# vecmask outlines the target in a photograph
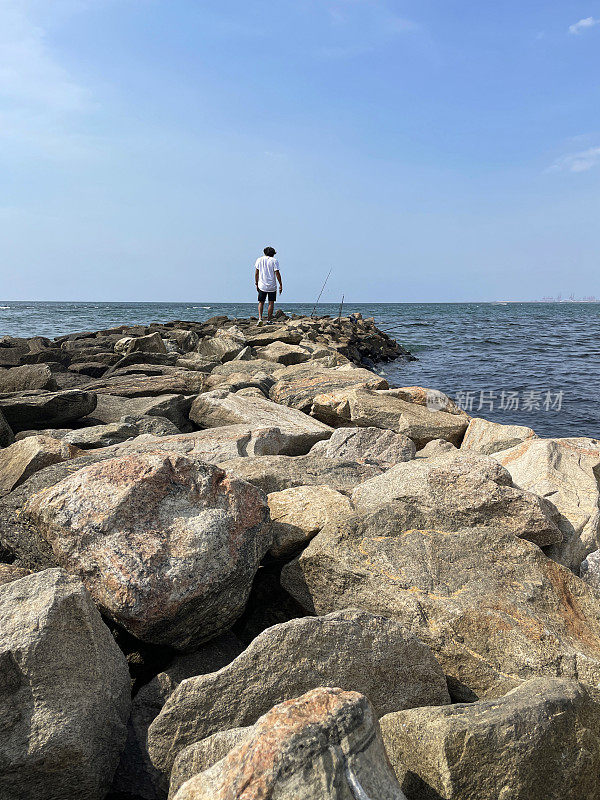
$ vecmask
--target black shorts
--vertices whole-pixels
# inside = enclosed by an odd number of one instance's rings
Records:
[[[263,291],[258,288],[258,302],[264,302],[268,295],[269,302],[273,302],[276,300],[277,290],[269,291]]]

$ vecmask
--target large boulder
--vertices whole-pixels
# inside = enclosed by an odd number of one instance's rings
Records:
[[[81,451],[76,447],[68,443],[46,436],[37,435],[26,438],[0,450],[0,497],[4,496],[21,484],[34,473],[50,465],[71,459],[79,455]]]
[[[169,784],[169,800],[173,799],[184,783],[198,774],[208,769],[225,757],[236,747],[247,739],[253,732],[256,726],[241,727],[218,732],[183,749],[176,758],[171,772]]]
[[[28,430],[32,428],[59,427],[63,424],[68,423],[91,414],[96,406],[96,394],[89,391],[70,390],[55,392],[48,392],[41,390],[26,392],[17,392],[0,396],[0,409],[13,431]]]
[[[261,489],[268,494],[303,485],[327,485],[332,489],[339,491],[348,491],[364,481],[381,473],[381,468],[373,464],[364,464],[344,459],[331,459],[321,455],[309,455],[292,457],[283,455],[246,458],[238,458],[223,462],[220,466],[230,474],[249,482]]]
[[[443,392],[418,386],[410,386],[391,389],[389,393],[392,396],[398,397],[408,402],[419,404],[426,407],[431,410],[443,411],[458,415],[467,416],[465,411],[460,408],[456,403]]]
[[[268,502],[272,524],[273,543],[270,552],[276,558],[283,557],[291,553],[300,546],[307,544],[328,522],[339,519],[353,511],[353,507],[350,501],[345,495],[326,486],[316,486],[304,485],[268,494]]]
[[[513,425],[508,425],[492,422],[482,418],[472,418],[470,422],[461,445],[461,449],[474,451],[486,454],[490,454],[505,450],[529,440],[538,438],[533,429],[525,426]]]
[[[257,353],[258,357],[267,360],[277,362],[286,366],[305,362],[311,359],[311,354],[303,346],[288,344],[278,341],[270,344],[264,347],[258,348]]]
[[[236,359],[217,366],[212,369],[211,374],[214,375],[229,376],[235,373],[245,373],[250,376],[254,376],[260,373],[265,373],[270,376],[282,368],[280,364],[263,359],[253,358],[249,360],[245,358],[241,359]],[[241,356],[244,351],[240,351]]]
[[[225,334],[220,336],[208,337],[201,340],[196,348],[196,352],[208,359],[215,359],[222,362],[230,361],[244,349],[247,344],[242,340]]]
[[[139,452],[152,452],[158,450],[194,455],[214,464],[243,457],[286,454],[298,447],[298,436],[295,432],[287,430],[282,432],[278,427],[253,427],[248,424],[240,424],[207,429],[191,433],[157,437],[144,435],[130,441],[114,449],[114,455],[120,455]]]
[[[600,597],[567,569],[547,558],[537,546],[501,528],[473,528],[452,532],[429,529],[405,529],[405,515],[391,504],[370,513],[359,514],[325,527],[310,543],[300,557],[282,569],[282,584],[310,613],[327,614],[334,610],[351,606],[394,616],[430,646],[446,670],[454,698],[467,700],[499,696],[529,677],[543,676],[573,677],[596,686],[600,679]]]
[[[109,789],[125,739],[130,703],[130,681],[126,661],[82,584],[59,568],[26,576],[0,587],[0,672],[1,676],[0,709],[0,796],[5,800],[34,800],[102,800]]]
[[[92,416],[95,421],[106,423],[120,422],[123,416],[139,417],[144,416],[156,416],[168,419],[182,432],[190,431],[192,427],[187,416],[194,397],[188,397],[178,394],[168,394],[151,397],[128,398],[109,394],[98,394],[97,399],[97,404]]]
[[[267,346],[276,342],[295,345],[299,344],[302,337],[301,333],[285,326],[259,327],[257,326],[246,331],[245,338],[247,344],[255,348]]]
[[[56,383],[49,367],[45,364],[33,364],[4,369],[0,369],[0,393],[14,392],[36,390],[51,390],[56,389]]]
[[[245,651],[227,666],[217,672],[189,679],[180,684],[150,727],[148,738],[149,752],[154,765],[168,775],[178,753],[185,747],[218,731],[250,725],[276,704],[324,684],[365,693],[379,715],[404,708],[450,702],[443,672],[427,647],[414,637],[409,635],[399,622],[360,611],[348,610],[319,618],[306,617],[269,628],[256,638]]]
[[[18,566],[36,571],[57,566],[57,561],[49,544],[35,525],[28,520],[23,513],[24,506],[34,494],[57,483],[82,468],[114,456],[109,449],[109,454],[105,454],[104,450],[96,450],[83,453],[75,458],[53,464],[38,471],[0,500],[0,555],[5,551],[9,560],[15,560]]]
[[[540,678],[529,680],[500,699],[444,707],[411,709],[386,715],[379,721],[386,750],[402,788],[410,798],[439,798],[443,800],[498,800],[505,797],[514,800],[562,800],[579,798],[593,800],[600,798],[600,784],[597,778],[600,767],[600,705],[579,682],[557,678]]]
[[[160,774],[150,760],[147,749],[147,736],[149,726],[159,713],[168,698],[182,681],[188,678],[217,671],[229,663],[243,651],[242,645],[233,634],[228,633],[202,646],[196,652],[177,656],[169,666],[141,688],[133,698],[130,717],[127,728],[127,739],[111,790],[116,794],[130,795],[143,800],[164,800],[165,793]],[[197,768],[193,774],[202,770]]]
[[[167,352],[165,344],[158,331],[157,331],[144,336],[135,337],[130,340],[125,348],[125,354],[128,354],[136,352],[155,353],[161,353],[163,354]]]
[[[286,800],[340,800],[344,798],[373,798],[377,800],[406,800],[387,760],[375,714],[367,699],[357,692],[345,692],[336,688],[318,688],[300,697],[278,705],[259,720],[248,737],[217,764],[183,784],[173,800],[240,800],[245,797]]]
[[[14,436],[13,432],[7,422],[0,407],[0,448],[8,446],[14,442]]]
[[[114,375],[86,384],[86,389],[101,394],[117,395],[121,397],[136,398],[173,394],[190,395],[195,395],[203,391],[206,381],[206,376],[203,372],[180,369],[167,374],[147,375],[136,373],[128,375]]]
[[[288,367],[275,373],[275,383],[270,390],[270,398],[275,402],[308,412],[316,396],[325,393],[334,392],[354,387],[374,389],[388,389],[388,383],[384,378],[368,370],[359,368],[346,369],[326,368],[319,364],[311,362],[306,364]]]
[[[211,428],[234,424],[243,424],[253,427],[277,427],[290,438],[290,447],[286,455],[305,455],[316,442],[329,437],[333,431],[330,427],[311,418],[299,411],[279,405],[263,398],[244,396],[217,389],[200,395],[194,400],[189,415],[192,421],[204,428]]]
[[[165,417],[159,416],[152,416],[144,414],[136,415],[130,415],[126,414],[120,419],[120,424],[133,425],[137,430],[139,435],[149,434],[155,436],[163,436],[178,435],[180,432],[175,424]]]
[[[585,556],[600,547],[600,494],[598,482],[600,475],[600,440],[583,438],[530,439],[517,446],[494,454],[495,458],[508,470],[515,485],[549,499],[559,511],[558,523],[565,540],[550,551],[552,557],[577,572]]]
[[[141,640],[185,650],[227,629],[242,612],[258,565],[271,544],[265,495],[245,482],[229,478],[220,469],[193,458],[159,451],[110,459],[85,468],[29,499],[23,512],[49,542],[59,564],[80,577],[103,612]]]
[[[496,527],[501,526],[518,536],[544,547],[561,542],[563,536],[556,523],[557,512],[552,504],[532,493],[513,487],[509,473],[492,458],[478,454],[458,452],[455,456],[445,455],[437,459],[419,460],[398,464],[382,474],[359,485],[352,493],[352,501],[356,508],[369,510],[393,501],[397,511],[402,513],[403,529],[418,528],[432,528],[448,531],[480,525]]]
[[[245,372],[239,372],[223,376],[218,374],[211,375],[207,380],[206,390],[209,391],[213,389],[225,390],[231,392],[237,392],[243,389],[253,388],[258,389],[260,394],[264,398],[268,396],[269,390],[273,383],[273,379],[266,373],[262,372],[251,373]]]
[[[120,422],[75,429],[48,429],[40,431],[25,431],[18,434],[16,438],[20,440],[34,436],[41,436],[54,438],[83,450],[96,449],[120,443],[139,435],[137,425]]]
[[[350,388],[346,390],[318,395],[314,398],[311,410],[311,414],[322,421],[335,427],[374,427],[386,429],[404,434],[414,441],[418,449],[434,439],[442,438],[454,444],[459,444],[468,425],[468,417],[443,411],[430,410],[421,404],[408,402],[394,395],[392,390],[375,390]]]
[[[416,449],[414,442],[405,435],[374,427],[360,428],[351,427],[349,428],[336,428],[328,440],[316,445],[310,452],[320,453],[330,458],[344,458],[357,461],[361,463],[374,463],[382,467],[389,467],[401,462],[410,461],[415,457]]]

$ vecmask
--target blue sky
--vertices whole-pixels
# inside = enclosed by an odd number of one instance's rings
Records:
[[[378,301],[446,301],[538,298],[546,294],[600,294],[600,2],[473,2],[370,0],[201,0],[0,0],[0,215],[2,299],[242,301],[254,299],[252,265],[266,243],[278,248],[286,300],[314,301],[328,269],[334,268],[323,300]]]

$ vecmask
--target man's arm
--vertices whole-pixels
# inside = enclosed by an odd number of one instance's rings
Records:
[[[259,273],[259,271],[257,267],[255,270],[255,284],[257,289],[258,289]]]
[[[281,276],[279,270],[275,270],[275,275],[277,280],[279,284],[279,294],[281,295],[283,287],[282,286],[282,281]]]

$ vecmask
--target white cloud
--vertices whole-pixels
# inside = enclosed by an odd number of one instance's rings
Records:
[[[600,166],[600,146],[595,146],[578,152],[567,154],[561,157],[552,165],[551,170],[556,171],[566,171],[576,173],[585,172],[597,166]]]
[[[578,21],[577,23],[573,24],[569,27],[569,32],[576,35],[587,29],[591,28],[599,24],[600,24],[600,20],[593,17],[588,17]]]

